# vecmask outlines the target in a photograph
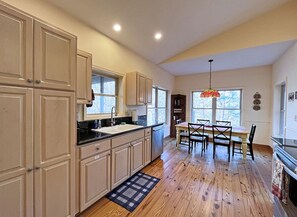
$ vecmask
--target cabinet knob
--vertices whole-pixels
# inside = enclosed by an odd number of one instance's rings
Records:
[[[100,147],[96,147],[97,152],[99,149],[100,151]]]
[[[39,80],[34,81],[38,84],[40,84],[42,82]]]
[[[27,172],[32,172],[33,170],[33,168],[29,168],[28,167]]]
[[[32,83],[33,81],[33,79],[27,79],[28,84],[29,83]]]
[[[38,166],[34,168],[36,169],[34,170],[39,170],[41,168]]]

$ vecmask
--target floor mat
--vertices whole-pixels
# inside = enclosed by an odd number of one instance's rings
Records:
[[[112,201],[120,205],[126,209],[131,212],[136,208],[149,193],[160,180],[161,179],[139,172],[138,172],[108,194],[106,197]]]

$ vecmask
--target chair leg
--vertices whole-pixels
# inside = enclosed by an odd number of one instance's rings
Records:
[[[232,150],[232,156],[234,156],[234,154],[235,142],[232,142],[233,145]]]
[[[230,144],[228,147],[228,162],[230,162],[230,153],[231,155],[230,149],[231,151]]]
[[[253,161],[254,159],[254,155],[252,145],[249,146],[249,147],[252,158]]]
[[[188,152],[190,155],[191,142],[189,139],[189,143],[188,146],[189,144],[188,148]]]
[[[215,157],[215,144],[213,144],[213,160]]]

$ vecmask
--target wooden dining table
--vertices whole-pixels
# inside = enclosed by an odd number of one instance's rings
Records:
[[[241,138],[242,140],[242,145],[243,157],[244,161],[246,159],[247,147],[247,137],[249,132],[247,131],[245,127],[239,126],[236,126],[232,127],[232,136],[236,136]],[[180,132],[183,131],[188,131],[188,122],[182,122],[182,123],[175,125],[176,129],[176,141],[177,145],[180,144]],[[209,134],[212,135],[212,126],[210,125],[205,125],[204,132]]]

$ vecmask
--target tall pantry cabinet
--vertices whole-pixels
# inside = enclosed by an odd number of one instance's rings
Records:
[[[76,37],[16,10],[0,4],[0,133],[0,217],[20,216],[29,217],[74,216],[74,184],[75,112],[75,102],[76,44]]]

